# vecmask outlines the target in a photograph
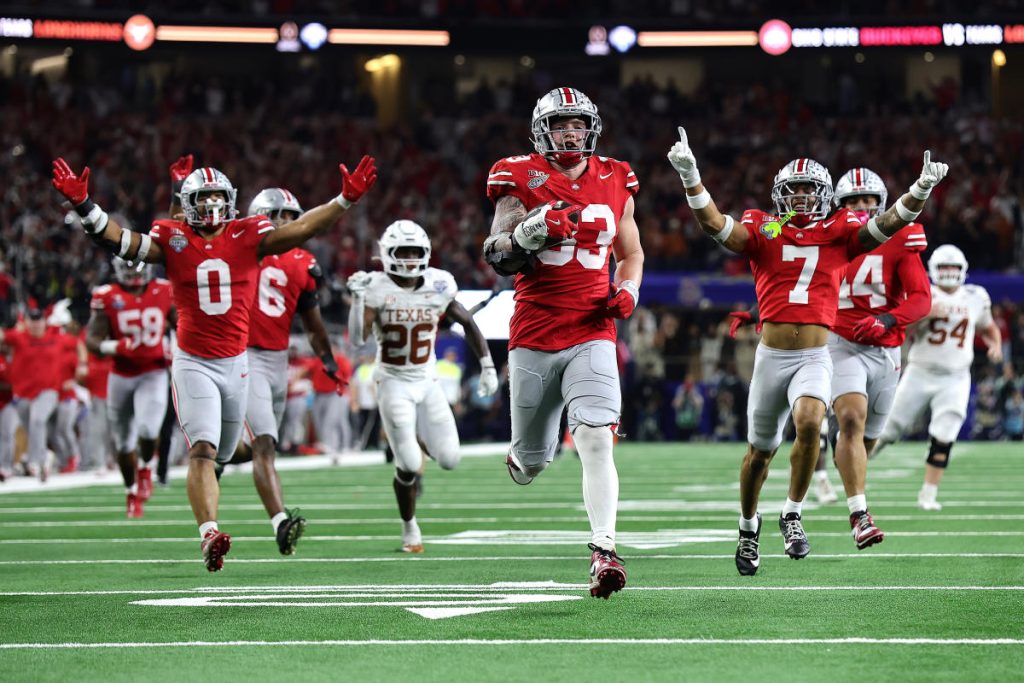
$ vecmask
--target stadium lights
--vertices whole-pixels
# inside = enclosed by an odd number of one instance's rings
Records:
[[[396,54],[388,54],[375,58],[369,60],[365,63],[364,67],[367,72],[373,73],[389,69],[398,68],[401,64],[401,60]]]
[[[992,63],[995,67],[1000,68],[1006,65],[1007,59],[1005,53],[1001,50],[998,49],[992,52]]]
[[[641,47],[738,47],[756,46],[758,42],[758,34],[754,31],[641,31],[637,36],[637,44]]]
[[[450,42],[450,35],[448,31],[438,30],[387,30],[338,28],[328,31],[328,42],[332,44],[367,45],[432,46],[447,46]]]
[[[156,30],[156,37],[157,41],[182,42],[246,43],[253,43],[276,44],[279,38],[278,28],[215,27],[207,26],[159,26]]]

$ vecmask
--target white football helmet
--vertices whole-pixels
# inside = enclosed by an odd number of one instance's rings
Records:
[[[146,285],[153,277],[153,268],[151,264],[145,263],[133,266],[126,261],[119,257],[114,257],[112,262],[113,266],[114,276],[117,282],[126,287],[137,287]]]
[[[215,228],[227,221],[235,218],[237,214],[236,205],[237,191],[225,174],[212,167],[205,167],[194,170],[181,184],[180,199],[186,222],[194,228],[200,227]],[[223,192],[227,201],[215,203],[205,202],[203,214],[199,210],[199,201],[202,195],[213,192]]]
[[[552,90],[538,99],[532,117],[531,129],[532,135],[531,139],[538,153],[564,167],[571,167],[594,154],[598,138],[602,131],[602,121],[595,104],[581,91],[568,87],[560,87]],[[552,124],[558,119],[564,117],[580,118],[587,123],[584,142],[579,149],[567,148],[562,144],[557,144],[552,135]]]
[[[827,217],[832,211],[833,183],[830,173],[822,164],[810,158],[799,158],[791,161],[778,171],[774,179],[771,197],[775,205],[776,211],[780,216],[792,211],[808,220],[821,220]],[[810,194],[797,194],[792,186],[801,183],[811,184],[814,188],[814,192]]]
[[[885,211],[887,200],[887,190],[883,181],[878,174],[864,167],[858,167],[849,170],[837,181],[834,194],[834,202],[837,207],[842,207],[845,199],[863,195],[875,195],[878,199],[877,208],[866,210],[869,218]]]
[[[282,216],[283,212],[293,212],[296,218],[304,213],[296,197],[284,188],[266,188],[257,194],[251,202],[248,209],[247,216],[266,215],[271,221],[277,221],[287,217]]]
[[[410,220],[403,219],[394,222],[387,227],[378,243],[381,260],[386,273],[402,277],[418,277],[428,268],[431,252],[431,243],[429,237],[420,225]],[[422,254],[418,257],[408,258],[397,258],[395,254],[397,250],[404,247],[411,247],[420,249]]]
[[[968,263],[962,251],[956,246],[949,244],[943,244],[936,248],[928,260],[928,269],[930,278],[935,285],[942,287],[957,288],[965,282],[968,268]],[[949,271],[948,267],[957,267],[958,271]],[[941,271],[944,266],[947,270]]]

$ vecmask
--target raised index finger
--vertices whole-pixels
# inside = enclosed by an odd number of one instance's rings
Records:
[[[923,158],[923,163],[927,166],[930,162],[930,150],[926,150],[924,153]]]
[[[678,126],[678,132],[680,137],[680,141],[685,145],[688,145],[687,135],[685,130],[683,126]]]

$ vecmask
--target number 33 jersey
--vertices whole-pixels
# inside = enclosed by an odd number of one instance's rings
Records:
[[[380,376],[392,377],[406,381],[416,381],[433,377],[435,362],[434,346],[438,322],[456,296],[458,290],[453,275],[443,270],[428,267],[423,274],[421,284],[413,290],[400,287],[386,273],[379,271],[373,272],[365,294],[365,306],[376,312],[373,330],[378,344],[376,373]]]
[[[802,227],[786,224],[777,238],[771,239],[760,228],[779,219],[760,210],[746,210],[741,220],[749,235],[743,254],[748,257],[754,277],[760,320],[767,322],[823,325],[831,329],[836,320],[840,281],[848,263],[865,250],[857,236],[862,224],[855,214],[847,209],[839,209],[827,218]]]
[[[165,220],[155,221],[149,233],[152,239],[159,244],[164,256],[167,275],[173,286],[174,300],[178,315],[177,342],[179,348],[189,354],[205,358],[231,358],[244,353],[249,339],[250,311],[254,300],[259,272],[258,251],[263,237],[275,228],[266,217],[258,215],[228,222],[222,232],[208,240],[198,234],[183,221]]]
[[[951,293],[932,285],[932,311],[917,327],[908,355],[908,363],[943,373],[951,373],[969,368],[973,361],[975,331],[977,327],[987,327],[993,323],[990,298],[985,288],[967,283]]]
[[[609,292],[609,260],[627,202],[639,190],[639,183],[628,163],[604,157],[591,157],[583,174],[576,180],[569,179],[538,153],[502,159],[493,165],[487,178],[487,197],[496,203],[503,196],[516,197],[529,210],[552,200],[561,200],[584,206],[575,236],[576,243],[552,247],[538,252],[536,269],[528,274],[518,274],[515,279],[515,307],[510,326],[509,349],[521,347],[544,351],[557,351],[592,340],[615,340],[615,321],[605,313]]]

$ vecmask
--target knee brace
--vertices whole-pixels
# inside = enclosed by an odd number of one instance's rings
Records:
[[[929,451],[926,460],[927,463],[938,468],[944,469],[948,466],[948,462],[951,455],[952,443],[943,443],[931,437]]]
[[[400,485],[406,487],[410,487],[414,485],[416,480],[417,474],[416,472],[409,472],[396,468],[395,473],[395,481]]]

